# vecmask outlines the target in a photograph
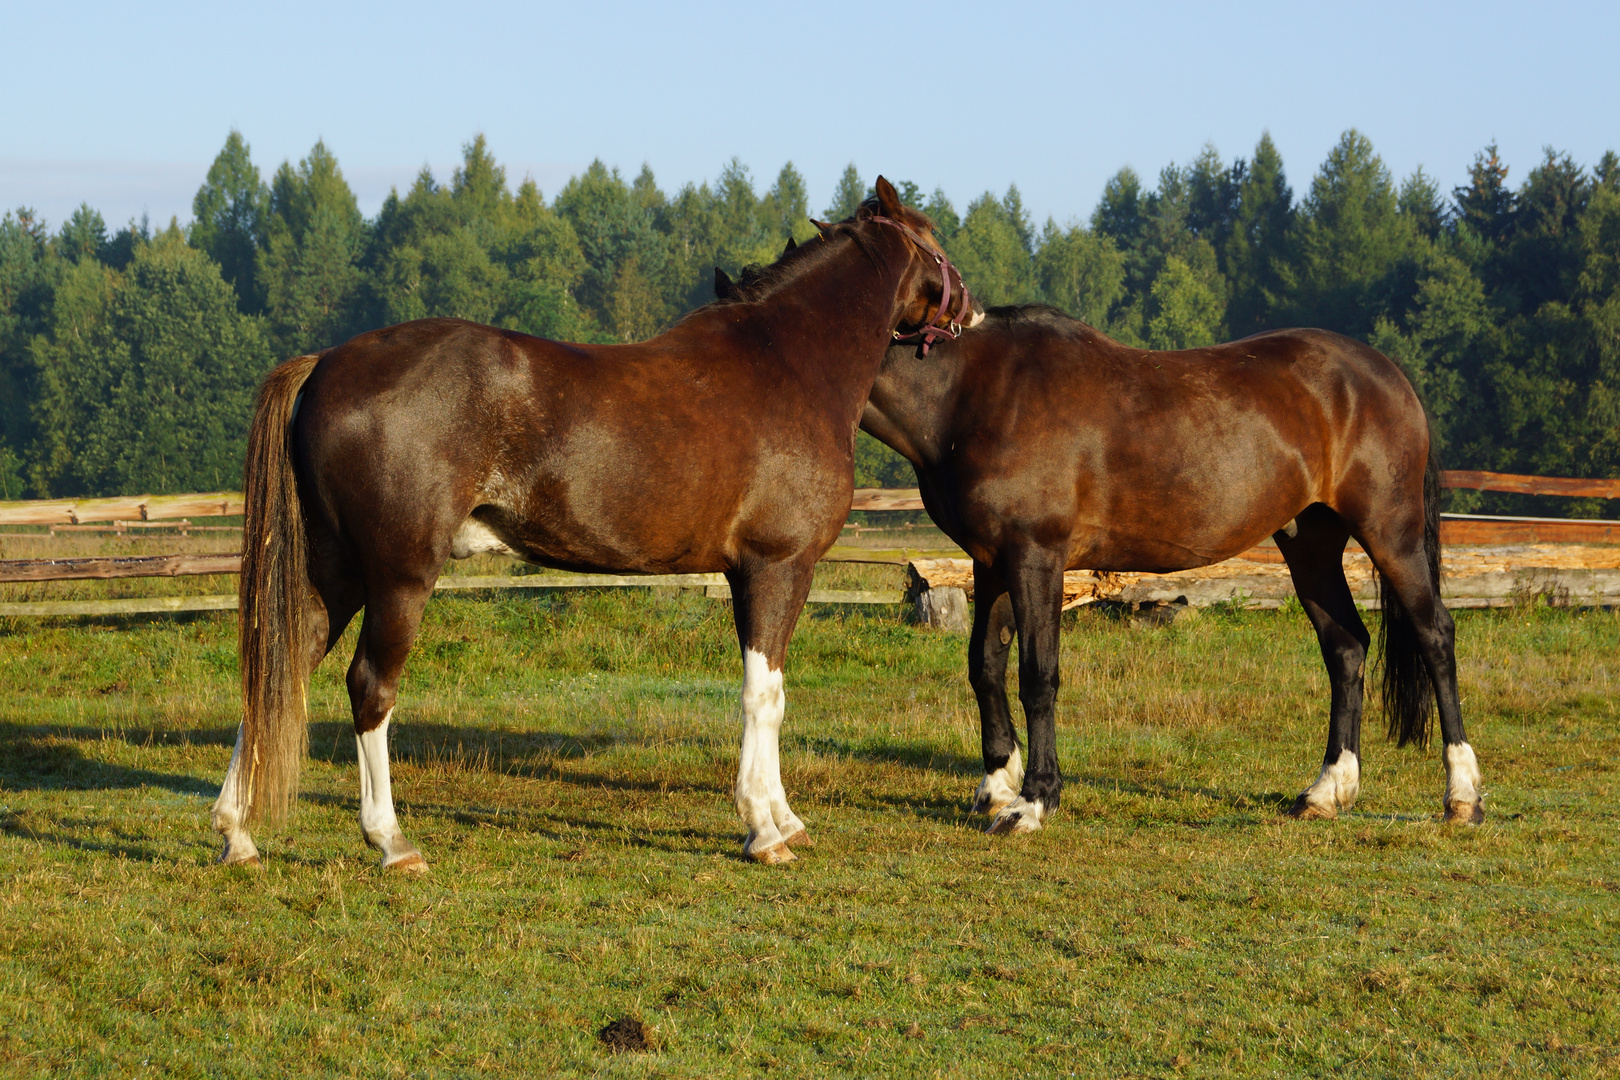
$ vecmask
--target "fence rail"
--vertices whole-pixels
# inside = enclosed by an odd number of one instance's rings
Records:
[[[1585,497],[1620,498],[1620,479],[1584,479],[1534,476],[1477,471],[1444,470],[1441,474],[1442,487],[1456,489],[1539,495],[1551,495]]]
[[[156,522],[190,517],[237,516],[244,512],[241,492],[208,493],[152,496],[148,495],[76,500],[0,501],[0,525],[73,525],[121,521]],[[1445,488],[1514,493],[1620,499],[1620,479],[1587,479],[1531,476],[1478,471],[1447,470],[1440,475]],[[924,510],[919,488],[860,488],[855,490],[852,511]]]
[[[134,524],[169,521],[191,525],[190,518],[240,515],[243,510],[241,493],[219,492],[200,494],[0,503],[0,524],[83,528],[95,522]],[[232,574],[240,572],[239,553],[12,560],[0,561],[0,583]],[[1442,540],[1449,545],[1564,544],[1620,544],[1620,521],[1446,514],[1442,518]],[[438,590],[616,587],[695,588],[714,598],[729,598],[730,590],[721,574],[645,575],[524,574],[489,576],[445,576],[435,585]],[[215,595],[0,603],[0,615],[96,615],[176,611],[235,610],[235,596]],[[1448,488],[1581,497],[1620,498],[1620,480],[1542,477],[1474,471],[1445,471],[1441,482]],[[923,510],[919,488],[855,490],[852,511]],[[904,594],[897,590],[811,590],[810,601],[832,603],[900,603]],[[1261,562],[1274,561],[1275,552],[1257,549],[1238,558]]]
[[[711,599],[731,599],[731,589],[722,574],[633,575],[555,574],[444,576],[435,585],[435,591],[633,587],[700,590]],[[238,598],[233,594],[57,601],[0,602],[0,616],[94,616],[153,613],[237,610]],[[811,589],[807,601],[813,603],[848,604],[901,604],[905,595],[902,590],[861,590]],[[187,572],[222,573],[222,569]],[[132,573],[110,576],[140,576]]]

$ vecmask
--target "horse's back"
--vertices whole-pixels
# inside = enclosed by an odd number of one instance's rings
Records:
[[[1419,484],[1427,448],[1426,425],[1415,395],[1395,364],[1365,345],[1323,330],[1281,330],[1217,346],[1166,352],[1129,348],[1076,321],[1049,317],[1012,324],[1008,341],[981,346],[974,392],[965,396],[959,430],[976,432],[959,463],[965,514],[988,522],[1004,543],[1009,525],[1042,544],[1067,534],[1070,565],[1117,570],[1180,570],[1227,558],[1282,528],[1306,506],[1320,502],[1353,515],[1365,511],[1367,488],[1383,483],[1411,487],[1413,467]]]

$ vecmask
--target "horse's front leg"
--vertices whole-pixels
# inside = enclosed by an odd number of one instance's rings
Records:
[[[744,681],[741,697],[744,724],[735,794],[736,807],[749,829],[743,853],[756,862],[777,863],[794,860],[793,847],[809,847],[812,843],[803,823],[790,809],[780,775],[779,734],[785,711],[783,669],[787,644],[809,591],[814,561],[802,563],[775,563],[733,571],[727,575],[732,587],[734,614],[743,655]]]
[[[1029,757],[1018,796],[996,813],[988,830],[993,835],[1030,832],[1040,828],[1046,817],[1059,806],[1062,781],[1056,750],[1055,705],[1059,682],[1059,634],[1062,602],[1063,556],[1040,548],[1014,552],[1000,571],[1008,587],[1020,642],[1020,699],[1027,719]]]
[[[980,562],[974,561],[974,618],[968,653],[969,681],[977,700],[981,722],[981,747],[985,773],[976,791],[971,812],[995,815],[1018,797],[1025,771],[1006,693],[1006,670],[1015,629],[1010,599],[1001,579]]]

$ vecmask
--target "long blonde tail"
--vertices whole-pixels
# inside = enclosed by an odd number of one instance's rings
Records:
[[[244,477],[244,540],[239,586],[239,651],[243,694],[242,755],[236,775],[238,805],[244,808],[244,823],[284,818],[296,794],[300,768],[307,749],[306,672],[308,609],[310,600],[305,525],[290,454],[289,431],[300,389],[318,363],[318,354],[290,358],[268,374],[260,388],[250,431]]]

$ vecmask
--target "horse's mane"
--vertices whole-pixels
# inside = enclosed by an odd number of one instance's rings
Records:
[[[985,309],[984,329],[993,329],[999,326],[1010,332],[1041,330],[1073,340],[1084,340],[1099,344],[1120,345],[1112,337],[1089,324],[1051,305],[1037,303],[1032,304],[989,307]]]
[[[825,242],[834,236],[847,235],[874,265],[881,267],[882,263],[867,237],[854,227],[857,223],[882,212],[878,199],[872,198],[862,203],[855,217],[823,228],[819,237],[787,251],[773,263],[767,265],[753,264],[746,265],[732,282],[729,294],[710,302],[706,307],[763,300],[792,283],[827,256],[831,249]],[[933,221],[919,211],[913,211],[926,222],[927,232],[934,228]]]

